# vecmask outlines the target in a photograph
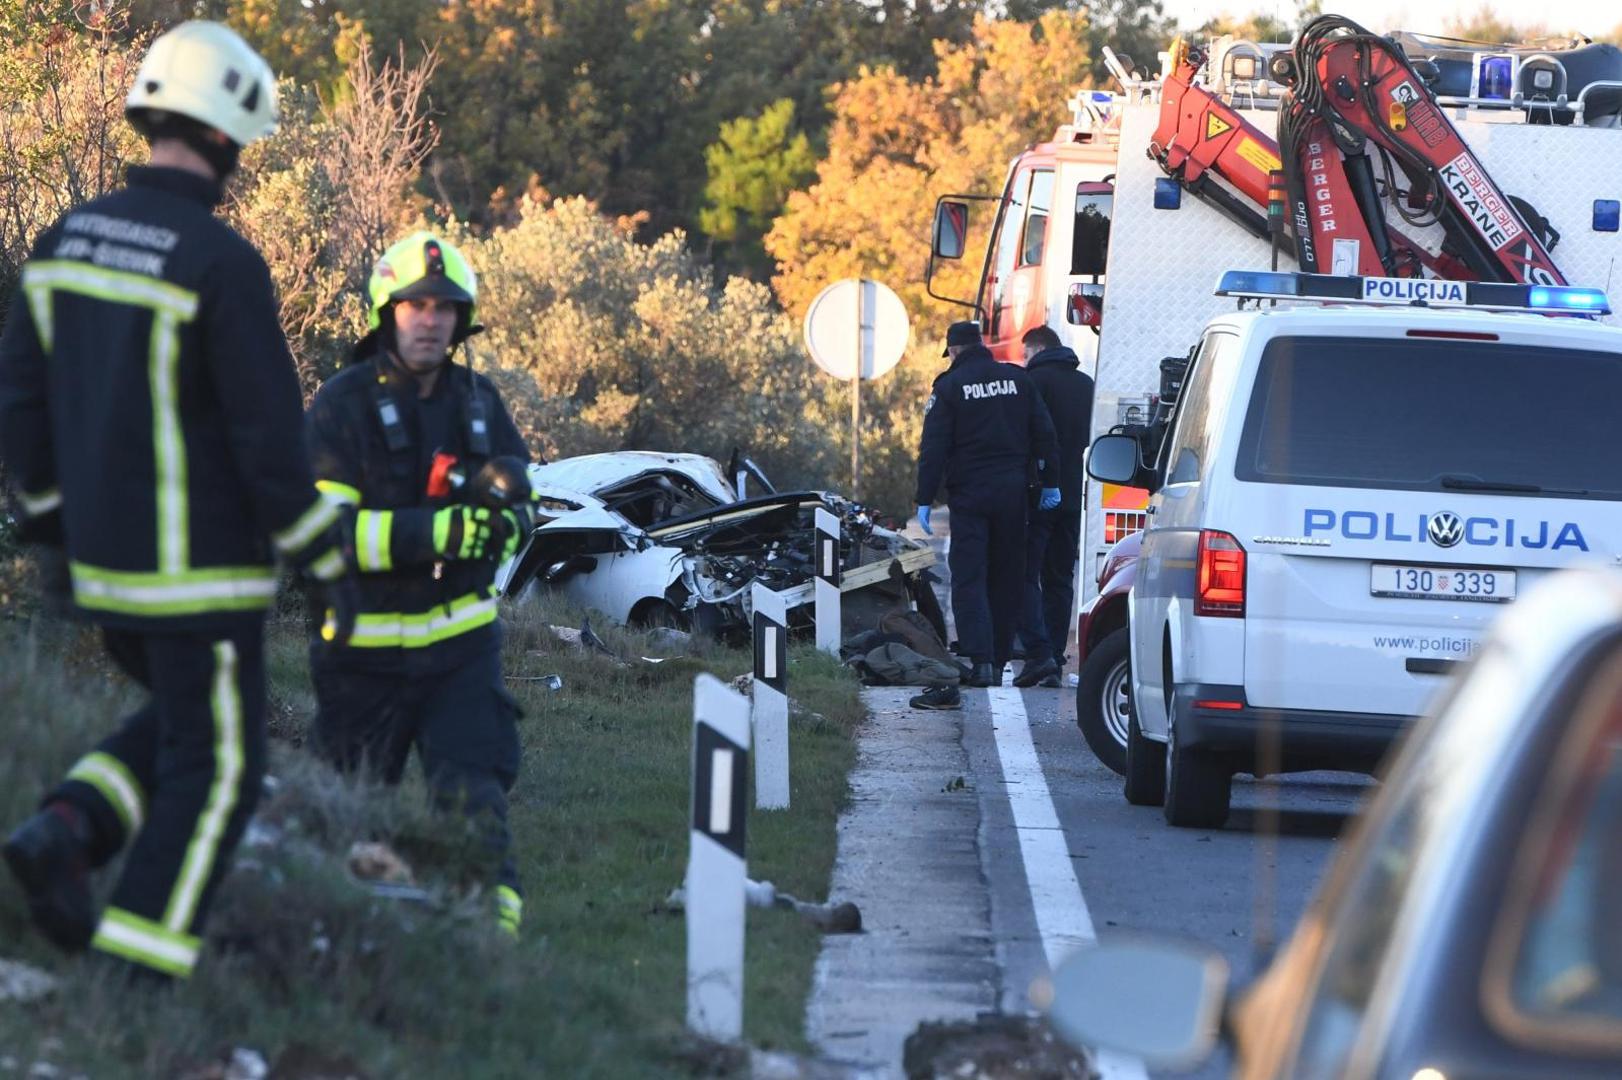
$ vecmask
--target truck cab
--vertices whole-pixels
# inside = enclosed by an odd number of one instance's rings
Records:
[[[928,285],[931,297],[973,310],[988,348],[999,362],[1023,363],[1021,337],[1036,326],[1049,325],[1082,359],[1085,372],[1094,374],[1113,204],[1117,145],[1113,136],[1114,94],[1085,90],[1072,99],[1075,121],[1059,128],[1051,140],[1032,146],[1010,162],[1000,196],[947,194],[937,201]],[[955,261],[964,257],[973,203],[994,204],[991,233],[973,300],[935,292],[936,261]]]

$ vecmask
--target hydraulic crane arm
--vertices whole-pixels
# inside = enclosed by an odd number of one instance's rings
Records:
[[[1357,239],[1370,238],[1376,258],[1372,263],[1359,253],[1363,271],[1405,276],[1416,273],[1398,246],[1389,243],[1384,207],[1389,204],[1412,227],[1440,223],[1449,239],[1443,251],[1463,264],[1443,276],[1550,285],[1566,284],[1530,220],[1536,213],[1501,192],[1433,98],[1419,72],[1395,44],[1340,16],[1326,15],[1313,20],[1301,31],[1291,55],[1274,57],[1273,76],[1292,85],[1280,110],[1279,153],[1284,159],[1299,253],[1321,267],[1325,246],[1344,239],[1349,207],[1360,220]],[[1413,198],[1400,198],[1392,163],[1407,178]],[[1375,171],[1376,159],[1382,164],[1386,198],[1381,197]]]
[[[1422,79],[1394,45],[1337,16],[1323,16],[1308,24],[1291,55],[1274,57],[1274,78],[1294,83],[1281,108],[1277,142],[1196,82],[1204,58],[1176,41],[1161,87],[1161,115],[1148,151],[1167,174],[1259,237],[1267,238],[1269,175],[1282,170],[1289,195],[1288,229],[1294,234],[1300,267],[1319,273],[1409,276],[1563,284],[1545,245],[1528,222],[1536,213],[1500,192],[1431,97]],[[1432,253],[1388,222],[1385,207],[1389,202],[1412,228],[1439,222],[1448,237],[1441,253]],[[1399,190],[1392,161],[1409,182],[1409,192]],[[1420,202],[1416,208],[1403,203],[1411,191]]]

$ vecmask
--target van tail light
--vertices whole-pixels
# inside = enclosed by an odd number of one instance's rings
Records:
[[[1245,609],[1246,553],[1232,535],[1212,530],[1202,530],[1199,537],[1197,563],[1197,587],[1194,613],[1199,616],[1243,617]]]

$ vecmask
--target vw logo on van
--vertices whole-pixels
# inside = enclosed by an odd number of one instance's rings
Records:
[[[1462,520],[1453,512],[1442,512],[1431,517],[1428,522],[1427,531],[1430,541],[1437,546],[1446,548],[1456,546],[1463,537],[1464,530]]]

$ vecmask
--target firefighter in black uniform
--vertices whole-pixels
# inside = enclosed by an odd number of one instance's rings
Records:
[[[920,525],[930,533],[930,507],[944,479],[950,513],[952,606],[960,647],[972,664],[971,686],[1000,686],[1002,668],[1009,659],[1022,600],[1029,478],[1033,465],[1041,476],[1041,503],[1058,505],[1057,443],[1053,425],[1031,379],[1021,367],[997,362],[984,346],[976,323],[959,321],[948,329],[946,354],[953,362],[937,379],[925,411],[916,495]]]
[[[75,609],[100,625],[113,659],[151,692],[149,701],[79,763],[2,848],[38,926],[55,944],[73,951],[90,945],[141,975],[184,978],[194,970],[209,899],[258,799],[265,757],[263,618],[276,592],[275,554],[329,587],[336,611],[327,634],[341,642],[353,617],[354,586],[337,508],[318,495],[301,435],[300,392],[266,265],[255,249],[212,214],[241,147],[275,130],[274,73],[235,33],[218,24],[189,21],[155,40],[127,99],[127,116],[151,143],[151,165],[129,169],[128,186],[70,212],[41,235],[25,268],[0,345],[0,445],[25,537],[63,549]],[[108,906],[97,920],[87,875],[127,846],[131,848]]]
[[[428,232],[418,232],[394,244],[375,265],[369,282],[370,331],[354,349],[354,363],[323,385],[310,408],[306,430],[321,491],[355,508],[355,544],[361,584],[361,612],[348,648],[316,652],[311,663],[319,706],[314,739],[321,754],[344,772],[362,768],[392,784],[399,781],[414,745],[437,802],[479,818],[500,867],[495,891],[498,926],[517,937],[523,904],[506,821],[508,795],[520,765],[517,704],[503,685],[494,577],[501,560],[513,554],[534,524],[527,478],[528,451],[492,383],[451,358],[451,350],[476,331],[476,277],[459,250]],[[506,465],[512,498],[494,505],[470,502],[470,490]]]

